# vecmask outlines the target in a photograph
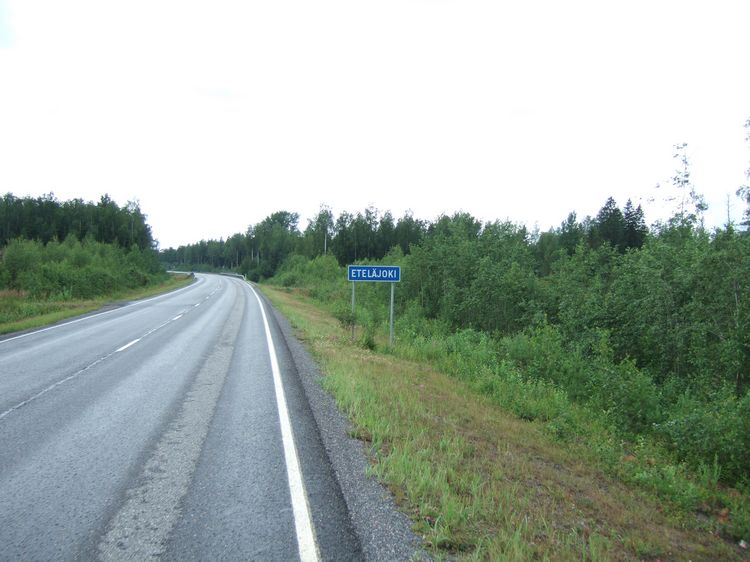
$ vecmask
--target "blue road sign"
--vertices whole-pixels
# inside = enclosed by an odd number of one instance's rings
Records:
[[[359,265],[348,265],[348,281],[355,281],[384,282],[400,282],[401,271],[399,266],[381,266]]]

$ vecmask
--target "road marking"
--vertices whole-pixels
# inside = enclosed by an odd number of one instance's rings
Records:
[[[118,353],[123,351],[135,344],[139,342],[142,338],[138,338],[134,340],[117,349],[114,353]]]
[[[144,466],[135,486],[127,490],[127,497],[122,506],[108,523],[106,533],[99,542],[97,560],[155,560],[164,555],[169,536],[181,515],[181,503],[188,492],[213,416],[232,362],[235,341],[241,329],[246,307],[244,293],[239,293],[244,300],[231,309],[218,341],[204,361],[184,398],[180,411],[162,435]]]
[[[112,352],[98,359],[89,365],[73,374],[55,383],[8,409],[0,414],[0,420],[15,411],[40,397],[57,387],[75,378],[116,354],[125,350],[136,344],[144,338],[150,335],[171,323],[181,318],[186,313],[182,313],[150,330],[140,337],[135,339]]]
[[[152,329],[147,332],[142,336],[117,349],[115,353],[121,352],[142,340],[144,338],[154,333],[162,328],[179,319],[183,317],[185,313],[183,312],[158,326]]]
[[[280,424],[290,492],[291,496],[299,554],[301,562],[318,562],[320,558],[315,539],[313,525],[303,481],[302,474],[294,440],[293,432],[285,398],[284,390],[274,344],[263,303],[255,290],[249,286],[259,304],[265,330],[270,359]]]
[[[8,409],[0,414],[0,420],[1,420],[11,413],[23,407],[52,390],[57,387],[77,377],[83,373],[91,369],[111,356],[113,353],[112,353],[95,361],[89,365],[67,377],[49,386],[28,398]]]
[[[135,306],[139,306],[146,303],[172,295],[174,295],[187,289],[195,288],[196,284],[192,284],[185,287],[144,300],[137,301],[114,309],[94,314],[44,328],[5,339],[0,340],[0,345],[12,341],[28,337],[37,334],[49,331],[74,324],[122,310]]]

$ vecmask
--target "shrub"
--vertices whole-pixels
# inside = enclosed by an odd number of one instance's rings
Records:
[[[616,365],[600,360],[595,363],[595,367],[588,382],[591,404],[603,410],[616,426],[627,433],[636,434],[650,432],[655,424],[664,419],[659,390],[650,376],[646,373],[636,368],[632,361],[626,360]]]
[[[748,478],[750,474],[750,391],[743,398],[738,399],[731,388],[725,387],[717,391],[707,401],[693,395],[687,390],[670,411],[668,419],[657,425],[657,430],[668,439],[680,459],[697,468],[704,466],[709,459],[715,459],[721,471],[721,480],[730,483],[736,483]]]
[[[25,292],[31,297],[38,300],[57,300],[69,298],[87,299],[107,295],[120,290],[141,287],[163,279],[164,273],[154,266],[154,252],[141,250],[135,245],[128,251],[116,246],[105,244],[89,239],[80,242],[73,237],[69,237],[61,244],[53,240],[45,246],[36,241],[20,240],[13,241],[3,250],[0,265],[0,286]]]
[[[339,301],[334,304],[332,310],[333,316],[341,323],[343,327],[350,328],[354,322],[355,318],[350,304]]]
[[[583,356],[579,349],[566,345],[562,331],[555,326],[543,324],[524,333],[504,338],[500,342],[501,349],[506,356],[533,378],[552,382],[565,391],[571,399],[578,401],[586,400],[590,395],[590,389],[587,384],[589,377],[589,362]]]
[[[41,256],[42,245],[36,241],[16,240],[8,244],[3,253],[3,258],[4,266],[7,272],[8,282],[9,289],[23,289],[20,278],[24,272],[32,271],[40,266],[42,261]]]

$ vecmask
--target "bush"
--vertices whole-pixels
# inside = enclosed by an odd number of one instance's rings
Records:
[[[271,282],[282,287],[296,287],[308,289],[313,297],[323,300],[330,299],[334,294],[342,293],[346,283],[344,271],[333,256],[320,256],[310,260],[300,255],[291,255],[281,266]]]
[[[596,364],[588,383],[591,404],[606,413],[616,427],[627,433],[633,434],[648,433],[652,431],[654,425],[664,419],[659,390],[649,375],[637,369],[632,361],[628,360],[616,365],[600,360]]]
[[[7,272],[8,283],[8,287],[12,289],[23,289],[19,278],[26,272],[29,272],[39,267],[42,263],[41,254],[41,244],[37,242],[24,240],[15,240],[6,247],[3,252],[3,257],[4,267]]]
[[[116,281],[113,276],[104,270],[95,266],[88,266],[77,271],[72,289],[73,297],[79,299],[87,299],[102,295],[112,291],[116,285]]]
[[[352,311],[351,305],[346,303],[336,302],[333,307],[332,312],[333,316],[341,323],[343,327],[350,328],[355,321],[355,317]]]
[[[565,391],[572,400],[583,401],[589,398],[591,390],[587,382],[590,377],[590,362],[584,358],[580,350],[566,345],[564,337],[560,329],[554,326],[543,324],[524,333],[504,338],[499,343],[504,354],[532,378],[552,382]]]
[[[164,274],[154,269],[153,252],[140,250],[136,245],[129,252],[119,247],[90,240],[79,241],[70,237],[64,243],[50,242],[46,246],[34,241],[18,240],[11,242],[3,251],[0,266],[0,287],[23,291],[34,299],[57,300],[69,298],[88,299],[109,295],[121,290],[142,287],[162,279]]]
[[[726,387],[719,390],[707,401],[686,392],[671,409],[667,420],[657,425],[657,430],[668,439],[680,459],[698,469],[714,458],[721,470],[721,480],[730,483],[737,483],[750,478],[750,391],[741,400],[736,397],[732,389]]]

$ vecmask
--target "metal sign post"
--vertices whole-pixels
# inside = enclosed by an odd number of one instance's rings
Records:
[[[355,325],[356,321],[355,310],[355,284],[356,283],[352,282],[352,295],[351,299],[352,313],[352,317],[351,321],[352,327],[352,341],[355,337]]]
[[[390,349],[393,347],[394,327],[394,303],[395,283],[391,283],[390,302],[390,321],[389,344]]]
[[[384,282],[391,283],[390,308],[390,320],[389,347],[393,347],[394,333],[394,306],[395,284],[401,280],[401,273],[400,266],[380,266],[358,265],[348,265],[348,280],[352,282],[352,340],[355,336],[355,286],[357,281]]]

